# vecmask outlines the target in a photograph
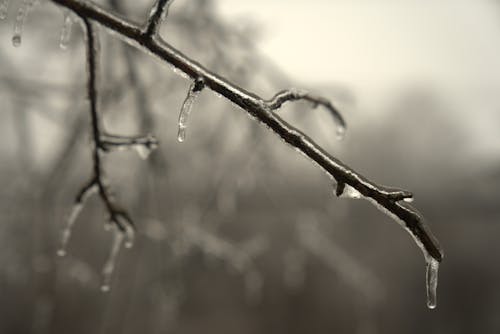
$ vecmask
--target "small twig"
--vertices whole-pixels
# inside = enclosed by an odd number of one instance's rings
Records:
[[[292,89],[278,92],[276,95],[269,100],[267,100],[268,107],[272,110],[277,110],[281,108],[283,104],[290,101],[291,102],[300,100],[304,100],[312,103],[314,109],[319,105],[320,105],[327,109],[338,125],[338,135],[343,137],[346,127],[346,123],[340,112],[337,110],[329,100],[322,97],[313,95],[305,91]]]
[[[168,10],[173,0],[157,0],[157,1],[151,10],[149,18],[148,17],[145,33],[146,36],[150,37],[154,37],[158,35],[161,24],[165,19],[168,13]]]
[[[118,208],[111,198],[104,180],[102,168],[102,153],[104,149],[109,143],[110,136],[101,136],[102,131],[98,111],[97,73],[98,69],[98,36],[92,23],[85,16],[80,16],[84,23],[86,32],[87,50],[86,54],[88,71],[87,91],[90,107],[93,147],[93,151],[92,155],[93,161],[93,176],[90,182],[83,187],[76,199],[76,203],[81,202],[81,197],[88,191],[84,190],[95,186],[97,187],[99,196],[104,204],[109,216],[109,222],[114,225],[123,233],[127,234],[129,246],[132,241],[134,228],[133,222],[129,215],[123,210]],[[123,140],[125,138],[119,137]]]

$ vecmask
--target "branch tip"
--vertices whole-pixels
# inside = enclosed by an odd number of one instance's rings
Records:
[[[334,120],[337,124],[337,136],[341,139],[343,138],[347,125],[342,115],[332,103],[327,99],[323,97],[310,94],[309,92],[302,90],[292,89],[284,90],[279,92],[274,96],[270,99],[266,101],[267,107],[271,110],[277,110],[281,108],[284,103],[288,102],[292,102],[302,100],[310,102],[312,104],[312,108],[315,109],[319,106],[322,106],[329,111]]]

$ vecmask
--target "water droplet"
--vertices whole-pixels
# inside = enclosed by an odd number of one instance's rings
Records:
[[[178,126],[178,131],[177,140],[180,142],[184,142],[186,137],[187,124],[194,102],[199,95],[201,91],[204,87],[203,80],[195,80],[191,85],[189,89],[188,93],[184,101],[179,115]]]
[[[439,262],[435,259],[429,256],[428,255],[426,266],[426,279],[427,301],[427,305],[429,309],[434,309],[437,305],[437,292],[438,276]]]
[[[408,198],[404,198],[403,201],[408,203],[412,203],[414,200],[414,198],[412,197],[406,197]]]
[[[10,5],[10,0],[0,0],[0,20],[2,20],[6,18],[8,13],[9,3]]]

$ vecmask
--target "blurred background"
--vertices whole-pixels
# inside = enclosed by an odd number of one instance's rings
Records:
[[[144,161],[132,150],[105,155],[105,171],[116,200],[127,208],[139,228],[134,248],[121,250],[109,293],[101,293],[102,269],[111,249],[112,234],[103,230],[106,213],[97,197],[90,199],[76,222],[66,257],[57,257],[61,232],[77,192],[91,175],[89,123],[83,38],[79,22],[74,22],[68,41],[59,47],[65,12],[48,1],[34,7],[27,19],[19,48],[11,43],[16,12],[24,1],[11,1],[6,18],[0,21],[0,185],[0,332],[5,333],[387,333],[498,333],[500,329],[500,265],[496,259],[500,251],[500,134],[500,3],[486,0],[388,1],[176,0],[160,33],[167,41],[214,72],[267,99],[283,88],[304,88],[330,98],[349,122],[345,140],[337,141],[334,122],[325,111],[303,103],[290,104],[280,111],[285,119],[312,137],[334,156],[377,183],[414,191],[415,204],[445,249],[445,259],[441,267],[436,311],[425,308],[425,264],[420,251],[406,232],[367,201],[335,198],[330,177],[236,107],[206,89],[195,103],[184,144],[176,142],[178,114],[190,83],[160,62],[102,30],[101,35],[100,101],[102,117],[108,132],[124,135],[155,134],[161,145]],[[140,23],[146,18],[152,1],[100,0],[100,5]]]

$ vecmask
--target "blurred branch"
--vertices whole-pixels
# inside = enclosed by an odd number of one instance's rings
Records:
[[[161,0],[154,8],[145,27],[130,22],[112,13],[89,1],[77,0],[52,0],[53,2],[69,9],[82,18],[91,32],[93,31],[90,20],[94,21],[114,32],[130,43],[146,51],[150,54],[169,64],[195,81],[202,80],[205,86],[239,106],[253,117],[264,124],[287,143],[301,152],[315,162],[336,181],[340,189],[339,194],[343,194],[343,188],[348,185],[398,221],[414,237],[427,259],[433,258],[437,261],[442,261],[443,255],[440,246],[426,226],[420,216],[414,208],[402,202],[412,198],[410,192],[395,190],[388,190],[370,181],[330,155],[310,138],[283,120],[273,112],[283,102],[300,99],[296,95],[288,93],[280,93],[269,101],[262,98],[237,86],[205,68],[165,42],[157,33],[161,20],[153,22],[155,18],[160,17],[166,8],[167,2]],[[89,88],[89,97],[92,102],[94,139],[97,146],[94,155],[96,179],[100,179],[100,159],[98,149],[100,142],[98,135],[97,111],[95,107],[96,99],[95,86],[91,77]],[[101,194],[110,212],[114,212],[113,205],[107,199],[105,188],[101,181],[95,181],[100,184]],[[95,55],[89,55],[89,66],[95,61]],[[309,95],[302,95],[301,99],[311,99]],[[93,50],[89,42],[89,54]]]

